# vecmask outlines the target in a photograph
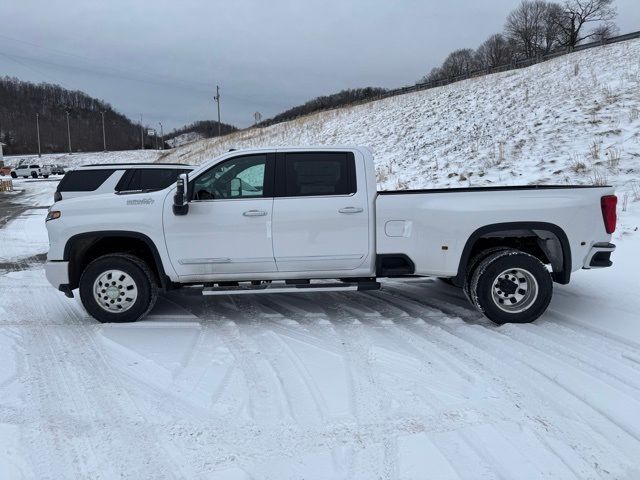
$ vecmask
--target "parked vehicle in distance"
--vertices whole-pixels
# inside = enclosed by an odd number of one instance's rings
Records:
[[[179,175],[191,171],[194,167],[182,164],[141,163],[135,164],[130,163],[126,164],[97,164],[84,166],[68,171],[58,185],[54,197],[55,202],[72,198],[105,193],[148,192],[163,189],[175,183]]]
[[[85,309],[100,322],[128,322],[143,318],[154,305],[158,292],[184,286],[198,286],[204,295],[214,295],[367,290],[380,288],[377,278],[428,276],[446,278],[464,291],[472,304],[496,324],[532,322],[547,309],[555,282],[565,285],[576,270],[611,266],[611,233],[616,229],[616,198],[612,187],[570,186],[489,187],[377,192],[374,160],[368,149],[319,147],[232,151],[180,176],[175,185],[156,191],[132,191],[128,194],[89,196],[52,205],[46,221],[50,245],[45,271],[50,284],[71,297],[77,287]]]
[[[51,168],[51,174],[54,175],[64,175],[66,172],[64,165],[54,164],[50,166]]]
[[[32,164],[24,163],[17,166],[15,170],[16,177],[30,178],[28,177],[37,178],[39,177],[48,178],[52,172],[48,166],[41,166],[38,164]]]

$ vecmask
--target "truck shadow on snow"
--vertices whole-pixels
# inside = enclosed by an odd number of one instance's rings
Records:
[[[421,279],[413,282],[384,281],[380,291],[362,293],[348,292],[277,294],[249,296],[220,296],[216,298],[185,294],[184,289],[165,294],[149,315],[148,320],[167,319],[178,314],[179,319],[191,316],[193,320],[209,322],[230,321],[240,324],[257,324],[266,320],[274,320],[307,324],[322,320],[338,324],[359,322],[365,323],[419,319],[426,321],[430,319],[460,321],[473,324],[494,325],[471,306],[461,290],[433,279]]]

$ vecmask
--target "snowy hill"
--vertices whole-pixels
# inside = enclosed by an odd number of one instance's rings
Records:
[[[25,155],[5,156],[4,161],[9,165],[15,166],[24,161],[32,162],[42,164],[60,164],[69,167],[76,167],[82,165],[101,163],[124,163],[147,162],[155,162],[160,158],[163,152],[156,150],[126,150],[122,151],[94,152],[87,152],[68,154],[45,154],[39,159],[37,155]]]
[[[389,98],[356,106],[323,112],[262,129],[250,129],[217,139],[201,140],[176,149],[163,160],[199,163],[232,148],[266,146],[327,144],[338,145],[365,145],[372,148],[378,164],[378,179],[380,189],[543,183],[611,183],[629,191],[640,170],[640,39],[578,52],[524,69],[475,78],[438,88]]]
[[[201,140],[205,137],[201,133],[197,132],[188,132],[179,135],[166,141],[167,144],[174,148],[182,146],[195,141]]]

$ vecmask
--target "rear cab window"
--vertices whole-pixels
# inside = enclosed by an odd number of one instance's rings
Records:
[[[354,155],[349,152],[310,152],[298,153],[294,152],[284,154],[284,162],[278,162],[279,196],[291,197],[298,196],[316,196],[349,195],[357,192]]]

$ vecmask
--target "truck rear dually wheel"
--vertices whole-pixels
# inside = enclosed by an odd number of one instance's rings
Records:
[[[481,251],[473,256],[470,260],[465,271],[465,276],[463,286],[463,291],[470,302],[477,307],[471,294],[471,283],[475,270],[484,259],[497,252],[501,252],[507,249],[509,247],[500,246],[498,247],[492,247]]]
[[[146,263],[133,255],[123,254],[109,254],[98,258],[90,263],[83,272],[80,279],[80,297],[84,307],[91,316],[103,323],[115,322],[113,323],[133,322],[145,316],[156,303],[158,291],[157,284],[153,274]]]
[[[469,287],[473,304],[486,316],[496,324],[513,323],[531,323],[544,313],[548,306],[552,296],[553,284],[550,273],[542,262],[532,255],[513,249],[506,249],[491,254],[483,259],[474,270]]]

